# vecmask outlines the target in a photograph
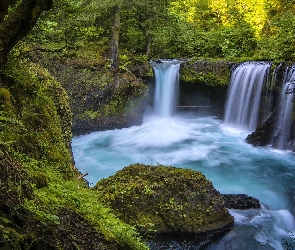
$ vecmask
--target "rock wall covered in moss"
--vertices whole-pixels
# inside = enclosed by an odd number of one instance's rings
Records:
[[[181,77],[180,75],[181,80],[189,82],[200,83],[205,84],[211,86],[215,86],[228,85],[230,78],[230,71],[235,62],[232,61],[211,59],[213,60],[206,59],[198,60],[191,59],[181,65]]]
[[[73,114],[73,119],[72,132],[76,135],[83,134],[94,131],[118,128],[127,127],[127,126],[141,124],[144,111],[144,105],[147,89],[142,80],[126,69],[122,69],[116,72],[112,72],[108,67],[107,62],[98,60],[90,61],[86,58],[79,60],[79,58],[68,58],[64,59],[62,55],[54,52],[35,52],[31,55],[33,60],[47,68],[51,73],[62,85],[68,94],[70,106]]]

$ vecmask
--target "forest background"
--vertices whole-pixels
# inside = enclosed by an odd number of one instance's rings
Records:
[[[149,58],[189,58],[193,57],[210,58],[245,58],[270,60],[283,59],[295,59],[295,6],[294,1],[280,0],[242,0],[162,0],[158,1],[150,0],[141,1],[137,0],[91,1],[56,1],[56,7],[45,15],[38,23],[30,37],[39,47],[42,43],[55,49],[69,46],[77,51],[82,48],[85,53],[85,48],[96,46],[96,57],[106,55],[110,44],[119,43],[119,57],[122,65],[126,64],[131,55]],[[112,53],[111,58],[115,59]]]

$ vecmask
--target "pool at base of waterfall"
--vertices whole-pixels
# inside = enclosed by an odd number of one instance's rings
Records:
[[[240,250],[259,249],[285,249],[286,241],[295,246],[294,236],[295,232],[295,224],[294,220],[295,210],[295,157],[294,153],[274,149],[269,147],[261,148],[254,147],[246,143],[245,139],[249,132],[237,127],[230,127],[214,116],[198,116],[193,113],[181,113],[171,117],[159,117],[151,115],[145,117],[144,123],[140,126],[135,126],[127,128],[96,132],[81,136],[74,137],[72,141],[72,147],[75,163],[80,172],[88,172],[87,180],[92,185],[102,178],[106,178],[129,164],[140,163],[156,165],[160,164],[192,169],[203,173],[220,193],[231,194],[246,194],[259,199],[262,205],[262,209],[240,210],[229,210],[235,219],[235,224],[233,229],[223,237],[217,241],[205,246],[197,246],[192,242],[183,242],[171,241],[160,246],[154,243],[152,249],[236,249]]]

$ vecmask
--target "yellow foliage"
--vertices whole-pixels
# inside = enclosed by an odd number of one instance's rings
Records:
[[[174,14],[183,19],[196,24],[197,25],[199,21],[202,21],[202,11],[200,7],[202,6],[202,8],[207,5],[207,7],[219,20],[224,26],[235,26],[235,23],[241,18],[248,23],[249,23],[255,32],[256,37],[259,38],[262,30],[267,20],[268,9],[277,6],[278,4],[276,0],[210,0],[176,0],[171,3],[170,12]]]

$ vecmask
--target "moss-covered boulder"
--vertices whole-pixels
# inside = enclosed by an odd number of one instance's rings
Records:
[[[207,235],[213,236],[229,230],[232,227],[234,220],[225,207],[224,200],[220,193],[215,189],[210,181],[206,179],[202,173],[191,170],[164,166],[152,166],[139,164],[135,164],[124,168],[111,177],[99,181],[94,188],[98,191],[99,196],[103,201],[111,206],[122,220],[136,227],[143,234],[176,234],[182,236],[191,236],[195,237]]]

